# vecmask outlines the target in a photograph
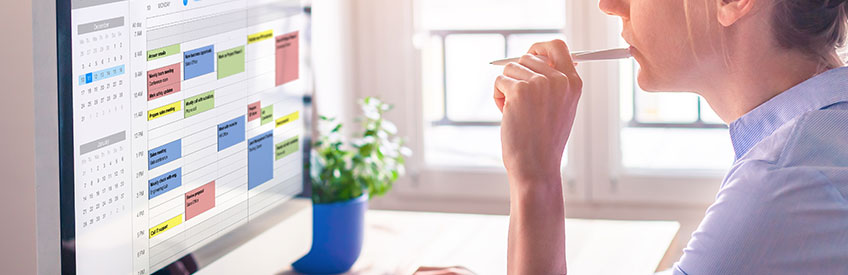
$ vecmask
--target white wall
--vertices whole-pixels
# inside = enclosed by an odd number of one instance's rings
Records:
[[[0,151],[3,155],[0,159],[0,191],[0,219],[4,225],[0,227],[0,270],[5,274],[36,274],[35,149],[33,74],[32,0],[4,1],[0,14],[0,37],[3,41],[0,47],[0,83],[2,83],[0,106]]]

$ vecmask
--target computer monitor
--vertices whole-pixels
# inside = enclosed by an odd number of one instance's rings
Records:
[[[307,143],[306,102],[310,85],[305,79],[305,43],[309,22],[300,0],[57,0],[57,19],[59,86],[61,235],[63,274],[149,274],[166,272],[175,261],[193,272],[197,263],[190,255],[221,255],[234,244],[239,244],[274,224],[287,200],[303,192],[303,156]]]

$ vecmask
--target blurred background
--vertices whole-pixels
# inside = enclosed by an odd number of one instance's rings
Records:
[[[527,0],[313,0],[313,40],[314,62],[316,82],[315,102],[319,113],[349,120],[358,113],[356,99],[367,96],[378,96],[396,107],[387,117],[396,123],[415,154],[409,162],[407,174],[387,196],[372,201],[372,208],[473,213],[508,214],[508,187],[500,149],[500,114],[492,101],[493,83],[502,68],[488,65],[491,60],[522,55],[534,42],[564,38],[572,50],[604,49],[623,46],[620,21],[599,11],[597,1]],[[578,68],[584,82],[584,90],[572,136],[568,143],[562,164],[567,217],[636,220],[675,220],[681,222],[681,230],[670,251],[680,253],[715,195],[724,174],[734,159],[726,127],[702,98],[692,93],[645,93],[634,82],[639,66],[632,60],[581,64]]]

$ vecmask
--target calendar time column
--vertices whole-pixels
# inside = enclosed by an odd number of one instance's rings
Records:
[[[132,134],[131,138],[132,146],[133,201],[132,205],[133,211],[133,274],[138,275],[145,275],[150,273],[149,266],[149,238],[148,233],[149,223],[148,165],[148,134],[146,113],[147,109],[147,82],[146,73],[147,63],[146,22],[147,3],[143,0],[132,0],[130,4],[129,14],[130,19],[130,44],[131,52],[130,65],[131,71],[130,82],[132,89],[131,103],[132,107],[131,124]]]

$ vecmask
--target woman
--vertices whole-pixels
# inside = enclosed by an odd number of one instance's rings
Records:
[[[843,0],[599,0],[602,11],[623,19],[623,38],[632,46],[631,51],[641,68],[638,81],[642,89],[654,91],[694,91],[705,98],[720,117],[728,123],[736,160],[722,184],[716,198],[674,269],[674,274],[848,274],[848,70],[837,54],[837,48],[845,43],[848,6]],[[510,223],[508,243],[508,269],[511,274],[566,274],[564,211],[559,164],[570,133],[583,86],[564,41],[552,41],[534,45],[518,63],[509,64],[496,81],[494,99],[503,114],[501,135],[504,161],[510,180]]]

